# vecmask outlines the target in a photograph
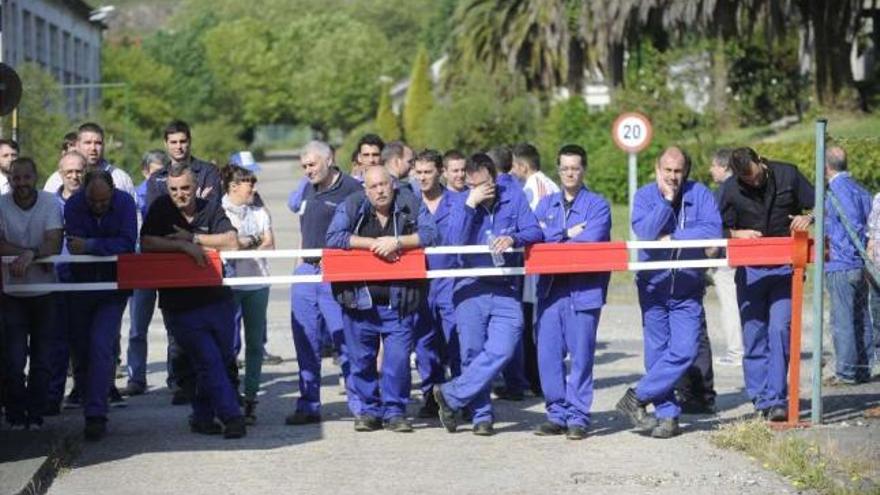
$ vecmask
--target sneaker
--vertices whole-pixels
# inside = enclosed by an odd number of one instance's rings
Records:
[[[392,418],[384,423],[384,429],[392,432],[399,433],[410,433],[414,431],[412,425],[409,420],[402,416],[398,416]]]
[[[146,393],[146,386],[133,382],[129,382],[124,388],[118,391],[124,396],[135,396],[142,395]]]
[[[651,414],[647,413],[646,406],[638,400],[634,388],[628,388],[625,394],[616,405],[616,410],[624,415],[631,423],[636,430],[649,431],[657,426],[657,419]]]
[[[360,432],[370,432],[374,431],[381,430],[383,426],[381,419],[371,416],[366,415],[357,417],[354,422],[354,427],[355,431]]]
[[[588,428],[581,426],[573,426],[568,428],[566,434],[566,438],[569,440],[582,440],[587,438],[588,434]]]
[[[313,424],[320,423],[322,419],[320,414],[309,414],[302,411],[297,411],[285,417],[285,425],[300,425]]]
[[[97,441],[102,439],[106,434],[107,429],[106,427],[107,419],[102,417],[85,417],[84,436],[85,440],[90,441]]]
[[[270,365],[279,365],[283,363],[283,358],[277,355],[273,355],[268,352],[264,350],[263,355],[263,364]]]
[[[226,439],[238,439],[246,436],[246,422],[244,416],[237,416],[225,421],[223,429],[223,437]]]
[[[109,398],[109,406],[117,408],[127,407],[127,403],[120,393],[119,389],[114,385],[110,387]]]
[[[191,419],[189,421],[190,431],[194,433],[205,435],[218,435],[223,433],[223,427],[213,420],[207,421],[198,421]]]
[[[444,397],[440,386],[438,386],[433,388],[433,395],[438,407],[438,416],[442,425],[444,426],[449,433],[455,433],[457,426],[456,411],[449,406]]]
[[[545,421],[536,427],[533,433],[538,436],[554,436],[561,435],[566,433],[566,428],[551,421]]]
[[[493,436],[495,433],[493,422],[485,421],[475,424],[473,428],[473,434],[477,436]]]
[[[258,401],[254,399],[250,399],[246,398],[244,402],[244,414],[245,422],[247,426],[253,426],[256,422],[256,416],[255,412]]]
[[[438,416],[439,409],[436,400],[433,396],[433,392],[425,395],[424,399],[424,403],[417,413],[417,417],[423,419],[430,419]]]
[[[715,365],[723,367],[738,367],[742,366],[742,356],[728,354],[715,358]]]
[[[651,431],[651,437],[662,439],[666,439],[674,437],[680,434],[679,422],[677,418],[665,418],[658,420],[658,424]]]
[[[510,391],[504,386],[499,386],[497,387],[493,387],[492,392],[496,398],[500,400],[515,401],[524,401],[525,396],[523,391]]]
[[[82,407],[82,402],[79,389],[74,387],[64,400],[63,403],[63,409],[69,410],[70,409],[74,409]]]

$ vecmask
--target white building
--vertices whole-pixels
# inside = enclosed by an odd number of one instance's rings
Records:
[[[14,67],[30,62],[35,63],[54,76],[61,85],[82,85],[100,82],[100,60],[103,24],[99,21],[90,20],[92,8],[82,0],[0,0],[0,18],[2,22],[2,46],[0,56],[2,62]],[[72,118],[89,114],[89,109],[98,103],[100,93],[97,88],[66,88],[67,112]]]

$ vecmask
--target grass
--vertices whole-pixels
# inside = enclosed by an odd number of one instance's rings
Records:
[[[765,422],[757,419],[732,423],[720,427],[710,438],[711,443],[718,447],[741,452],[767,469],[782,475],[798,490],[814,490],[823,495],[847,495],[859,493],[880,494],[880,487],[875,480],[870,479],[871,466],[857,459],[842,456],[797,436],[792,432],[774,433]]]
[[[880,113],[863,114],[859,112],[833,112],[812,117],[805,117],[803,121],[783,130],[772,129],[769,125],[740,128],[726,129],[718,140],[720,145],[740,145],[744,143],[754,144],[760,142],[793,142],[812,141],[815,136],[815,125],[816,119],[822,117],[828,120],[827,134],[836,138],[877,138],[877,130],[880,126]]]

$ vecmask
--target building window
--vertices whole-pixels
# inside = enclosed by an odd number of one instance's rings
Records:
[[[22,31],[23,41],[22,45],[23,49],[23,57],[26,62],[33,60],[33,56],[31,15],[28,11],[23,11],[22,16]]]
[[[50,25],[49,34],[49,62],[53,76],[60,81],[61,77],[61,69],[62,65],[60,57],[59,35],[57,26],[53,25]]]
[[[44,69],[46,69],[48,64],[48,59],[46,41],[46,23],[44,19],[38,16],[35,16],[35,57],[40,66]]]

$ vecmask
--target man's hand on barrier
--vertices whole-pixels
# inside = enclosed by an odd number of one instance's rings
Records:
[[[180,240],[192,243],[193,241],[194,235],[193,233],[174,225],[175,232],[165,236],[167,239]]]
[[[506,250],[514,245],[514,241],[512,237],[508,236],[498,236],[492,244],[491,248],[495,254],[500,254]]]
[[[10,265],[10,273],[16,277],[22,277],[26,274],[27,269],[35,258],[36,254],[34,250],[27,250],[16,257]]]
[[[191,257],[199,267],[205,267],[207,264],[207,260],[205,250],[201,247],[197,245],[191,243],[187,243],[182,246],[183,252]]]
[[[730,234],[731,238],[742,239],[755,239],[763,237],[762,233],[758,231],[749,229],[743,229],[739,230],[730,230]]]
[[[809,229],[813,222],[813,215],[799,215],[795,216],[789,215],[789,219],[791,219],[790,230],[793,231],[805,231]]]
[[[73,236],[68,236],[67,241],[67,246],[70,253],[75,255],[86,254],[86,239],[84,238]]]
[[[475,187],[470,190],[466,203],[469,207],[474,208],[485,201],[494,199],[496,194],[495,189],[495,185],[487,182]]]
[[[370,250],[376,255],[388,261],[396,261],[399,257],[399,248],[400,246],[398,240],[394,237],[387,236],[385,237],[380,237],[375,240]]]

